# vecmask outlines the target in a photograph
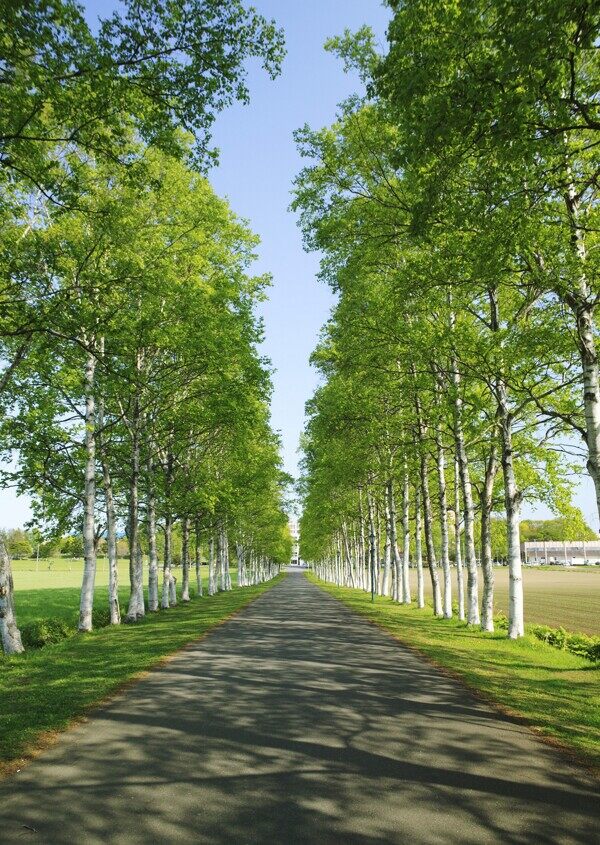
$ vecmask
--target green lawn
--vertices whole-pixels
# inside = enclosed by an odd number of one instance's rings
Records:
[[[543,643],[530,635],[516,641],[509,641],[505,633],[489,634],[468,627],[456,619],[444,620],[436,619],[430,607],[420,610],[415,606],[403,606],[379,596],[372,605],[370,595],[358,590],[334,587],[308,575],[312,580],[355,611],[386,629],[401,642],[417,649],[440,666],[451,671],[471,688],[502,707],[506,711],[522,717],[540,734],[558,741],[575,753],[581,761],[600,769],[600,671],[589,661]]]
[[[103,628],[88,634],[78,634],[64,641],[9,658],[0,655],[0,760],[6,764],[26,756],[44,743],[49,734],[65,728],[73,719],[82,715],[93,705],[115,691],[126,681],[157,664],[161,659],[197,638],[268,589],[279,579],[255,587],[239,588],[210,597],[192,599],[190,603],[149,615],[137,624]],[[77,605],[77,589],[73,587],[36,590],[19,590],[17,594],[17,610],[20,619],[72,614]],[[98,587],[99,599],[106,587]]]
[[[75,626],[77,622],[83,567],[83,561],[79,559],[52,559],[48,569],[48,561],[40,560],[39,570],[36,570],[36,562],[28,560],[13,561],[13,576],[15,588],[15,602],[18,624],[24,624],[32,620],[48,617],[60,618]],[[95,607],[105,609],[108,605],[108,568],[105,560],[99,559],[96,578]],[[119,591],[122,614],[126,612],[129,595],[129,563],[125,560],[119,560]],[[190,573],[190,594],[192,598],[196,595],[195,569],[193,567]],[[177,593],[179,599],[181,592],[181,568],[174,568],[173,572],[177,580]],[[148,579],[147,562],[144,567],[145,598],[147,603],[147,585]],[[208,579],[206,566],[203,566],[203,584],[206,591]],[[231,576],[234,586],[237,580],[237,569],[231,568]],[[159,602],[162,588],[162,572],[159,568]]]

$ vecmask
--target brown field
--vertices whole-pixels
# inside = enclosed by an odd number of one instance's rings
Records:
[[[592,570],[571,568],[563,570],[543,570],[524,568],[525,622],[543,624],[553,627],[563,627],[569,631],[586,633],[591,635],[600,636],[600,566]],[[499,566],[495,571],[495,613],[507,613],[508,605],[508,568]],[[425,570],[425,580],[426,596],[432,594],[428,570]],[[416,572],[411,569],[411,583],[416,591]],[[453,587],[455,588],[456,573],[453,569]]]

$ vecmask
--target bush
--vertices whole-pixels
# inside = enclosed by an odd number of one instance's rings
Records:
[[[31,621],[20,628],[23,645],[27,647],[39,648],[49,644],[57,643],[71,636],[75,633],[75,629],[67,624],[64,620],[52,618]]]
[[[600,638],[588,636],[584,634],[576,634],[568,632],[562,627],[555,629],[541,625],[532,625],[529,629],[532,634],[538,639],[555,647],[563,649],[594,662],[600,661]]]

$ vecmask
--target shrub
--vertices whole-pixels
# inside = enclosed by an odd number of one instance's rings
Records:
[[[50,644],[59,642],[71,636],[75,633],[75,629],[69,625],[64,620],[52,618],[46,618],[27,623],[20,628],[23,646],[37,648]]]
[[[600,661],[600,638],[596,637],[592,637],[584,634],[577,634],[568,632],[562,627],[555,629],[541,625],[532,625],[529,629],[532,634],[538,639],[555,647],[560,648],[587,659],[595,662]]]

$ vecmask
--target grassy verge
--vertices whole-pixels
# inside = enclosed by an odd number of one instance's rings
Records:
[[[403,643],[416,649],[439,666],[449,671],[473,690],[501,707],[504,711],[521,718],[540,735],[554,741],[573,753],[579,761],[600,771],[600,671],[589,661],[541,642],[530,634],[516,641],[508,641],[505,632],[489,634],[470,628],[456,619],[446,620],[436,619],[430,607],[420,610],[414,606],[402,606],[380,596],[372,604],[370,595],[358,590],[338,588],[320,581],[309,574],[310,579],[353,610],[382,627]]]
[[[149,615],[137,624],[103,628],[88,634],[80,634],[56,644],[34,649],[13,657],[0,656],[0,772],[12,770],[20,762],[48,743],[54,732],[64,729],[73,720],[84,715],[92,706],[113,693],[126,682],[147,670],[178,649],[195,640],[267,590],[283,576],[255,587],[238,588]],[[56,607],[48,607],[44,615],[52,616]]]

